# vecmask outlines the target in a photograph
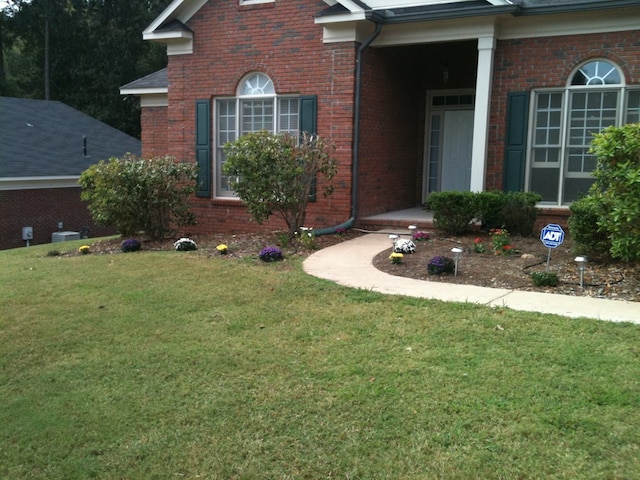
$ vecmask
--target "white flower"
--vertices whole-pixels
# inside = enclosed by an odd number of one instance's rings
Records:
[[[180,251],[197,250],[197,246],[196,242],[188,238],[181,238],[174,243],[174,249],[178,251]]]
[[[394,246],[393,251],[397,253],[402,253],[407,254],[415,252],[416,246],[412,240],[399,238],[394,241]]]

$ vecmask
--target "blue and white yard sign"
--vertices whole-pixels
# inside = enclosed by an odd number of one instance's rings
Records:
[[[551,248],[556,248],[563,243],[564,239],[564,231],[560,225],[556,224],[547,224],[541,231],[540,238],[543,244],[549,249],[548,252],[546,266],[546,271],[548,271],[549,267],[551,252]]]
[[[541,231],[540,238],[543,244],[548,248],[556,248],[563,243],[565,233],[561,226],[557,224],[547,224]]]

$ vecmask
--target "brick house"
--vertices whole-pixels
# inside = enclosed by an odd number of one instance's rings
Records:
[[[140,141],[122,132],[60,102],[17,98],[0,97],[0,195],[0,250],[25,246],[26,242],[23,238],[23,227],[31,227],[33,234],[30,244],[51,243],[53,232],[59,231],[59,221],[65,231],[73,231],[96,236],[116,233],[112,228],[102,228],[95,225],[85,203],[80,200],[81,188],[77,182],[82,171],[98,161],[129,152],[139,155],[141,151]]]
[[[168,68],[122,87],[121,93],[141,97],[143,155],[168,153],[181,161],[197,162],[200,168],[199,189],[193,203],[200,222],[196,233],[249,230],[247,214],[222,175],[223,144],[248,131],[266,128],[275,131],[313,131],[336,142],[340,170],[334,195],[311,204],[306,221],[314,228],[357,225],[369,216],[420,205],[431,192],[451,190],[492,190],[536,191],[544,197],[539,206],[542,222],[567,220],[569,204],[589,188],[594,161],[587,150],[592,134],[609,125],[640,121],[640,0],[175,0],[142,34],[148,40],[167,44]]]

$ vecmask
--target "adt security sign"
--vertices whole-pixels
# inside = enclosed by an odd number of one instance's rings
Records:
[[[560,225],[556,224],[547,224],[541,231],[540,238],[543,244],[548,248],[556,248],[563,243],[564,239],[564,231]]]

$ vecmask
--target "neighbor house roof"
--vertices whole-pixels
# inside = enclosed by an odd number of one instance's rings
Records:
[[[162,69],[128,83],[120,87],[120,92],[123,94],[138,94],[142,91],[147,92],[158,90],[156,93],[166,93],[168,88],[168,76],[167,69],[166,67]]]
[[[124,133],[61,102],[4,97],[0,97],[0,189],[43,188],[66,186],[76,182],[80,174],[90,166],[100,160],[121,156],[128,152],[138,155],[141,153],[141,144],[139,140]]]

